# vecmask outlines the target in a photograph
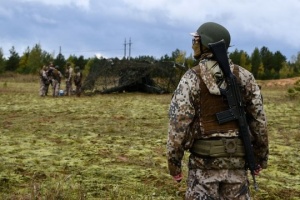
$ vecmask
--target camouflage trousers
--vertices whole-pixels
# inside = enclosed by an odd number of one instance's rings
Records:
[[[47,95],[48,91],[49,83],[48,82],[41,79],[40,80],[40,86],[39,95],[43,97]]]
[[[60,88],[60,84],[57,80],[53,79],[52,78],[52,83],[53,93],[53,97],[58,97]]]
[[[76,96],[80,97],[81,95],[82,89],[81,88],[81,84],[77,84],[76,87]]]
[[[45,96],[46,90],[46,85],[43,80],[40,80],[40,86],[39,95],[41,96]]]
[[[247,171],[238,169],[232,170],[225,169],[219,170],[195,169],[190,169],[189,172],[187,182],[187,188],[185,196],[185,200],[250,200],[249,182],[247,176]]]
[[[73,88],[72,87],[72,80],[68,80],[70,81],[66,81],[66,96],[71,96]]]

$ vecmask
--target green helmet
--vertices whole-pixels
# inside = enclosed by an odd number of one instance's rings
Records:
[[[223,39],[225,40],[226,48],[228,48],[229,47],[231,38],[230,35],[229,31],[224,27],[219,24],[212,22],[208,22],[203,24],[198,28],[197,33],[199,37],[200,35],[202,45],[203,45],[208,48],[209,48],[208,44],[217,42]]]

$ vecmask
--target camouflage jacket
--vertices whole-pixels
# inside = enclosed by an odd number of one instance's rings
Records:
[[[189,69],[182,77],[174,93],[170,104],[169,113],[169,122],[167,148],[167,154],[169,171],[172,176],[177,175],[181,172],[181,165],[184,154],[184,152],[189,150],[192,146],[195,139],[200,139],[205,137],[200,133],[192,129],[196,112],[194,106],[201,94],[200,87],[200,80],[196,73],[193,69]],[[268,152],[268,141],[266,117],[263,107],[263,101],[260,89],[253,76],[250,72],[239,66],[238,67],[239,80],[245,91],[245,93],[243,97],[245,101],[247,114],[251,116],[251,121],[249,121],[251,136],[254,152],[256,159],[256,163],[260,164],[263,168],[267,168]],[[223,88],[226,87],[225,81],[220,81],[223,74],[215,60],[205,59],[207,60],[201,60],[198,66],[201,72],[201,77],[211,94],[221,95],[219,87]],[[220,169],[232,169],[243,168],[245,163],[244,158],[215,158],[203,159],[191,154],[189,161],[189,168]],[[239,133],[229,132],[228,133],[216,134],[209,136],[212,137],[237,137]],[[230,60],[231,70],[234,68],[234,64]],[[201,131],[201,121],[199,125]],[[219,81],[219,85],[215,83]]]
[[[77,86],[81,86],[82,82],[82,72],[80,71],[76,72],[75,71],[74,80],[74,84]]]
[[[44,82],[47,82],[48,81],[47,72],[43,69],[41,69],[39,75],[40,73],[40,80]]]
[[[70,68],[66,69],[65,74],[66,81],[70,81],[71,83],[73,76],[73,68],[72,67],[68,67]]]

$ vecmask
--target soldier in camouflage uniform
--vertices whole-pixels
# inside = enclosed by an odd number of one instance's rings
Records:
[[[238,123],[235,121],[228,122],[219,126],[215,113],[228,110],[228,104],[221,95],[220,88],[226,88],[226,83],[223,77],[223,73],[219,67],[218,63],[214,60],[213,55],[208,47],[208,43],[213,43],[224,39],[228,49],[230,42],[230,35],[226,28],[211,21],[200,26],[196,33],[191,34],[194,36],[193,42],[194,58],[200,60],[199,64],[185,73],[181,79],[176,90],[174,91],[169,110],[169,125],[167,147],[168,164],[170,175],[179,183],[182,179],[182,160],[185,150],[190,152],[188,168],[187,187],[185,198],[189,200],[228,199],[250,199],[249,184],[245,167],[245,154],[244,147],[239,137]],[[266,119],[261,92],[252,74],[242,67],[235,65],[229,60],[230,66],[242,89],[242,93],[248,120],[256,163],[259,165],[255,171],[255,175],[267,167],[268,155],[268,140]]]
[[[59,66],[55,66],[55,68],[51,68],[52,71],[51,72],[52,81],[53,95],[51,96],[55,97],[58,97],[59,95],[60,86],[62,77],[63,77],[62,74],[59,70]]]
[[[53,86],[52,81],[53,77],[52,73],[55,68],[52,62],[50,62],[50,63],[47,67],[47,74],[49,82],[49,83],[46,87],[46,96],[47,96],[49,89],[50,85]]]
[[[41,97],[43,97],[47,95],[47,87],[49,84],[48,76],[47,75],[47,67],[45,66],[44,65],[40,71],[39,76],[40,74],[40,91],[39,93]]]
[[[81,96],[82,88],[81,90],[82,84],[82,73],[79,66],[76,66],[75,68],[74,83],[76,87],[76,96],[79,97]]]
[[[71,63],[67,63],[67,67],[65,72],[66,84],[66,96],[71,96],[73,88],[72,89],[73,77],[73,68],[71,67]]]

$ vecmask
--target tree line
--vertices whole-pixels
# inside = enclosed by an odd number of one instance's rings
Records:
[[[229,54],[233,62],[244,67],[248,70],[252,72],[255,78],[263,80],[264,79],[279,79],[286,78],[295,77],[300,75],[300,51],[297,56],[298,57],[293,56],[292,61],[287,61],[286,57],[279,51],[272,52],[265,46],[260,49],[256,47],[250,56],[245,52],[241,50],[236,50]]]
[[[59,66],[63,73],[67,62],[71,62],[74,66],[78,66],[83,70],[88,73],[89,67],[93,64],[96,59],[105,59],[96,57],[90,58],[84,58],[84,56],[79,56],[71,55],[66,59],[64,55],[60,53],[56,56],[42,49],[40,44],[36,44],[32,48],[28,47],[20,56],[15,49],[13,45],[9,51],[10,55],[5,59],[2,48],[0,48],[0,74],[6,72],[14,72],[22,74],[35,74],[39,72],[43,65],[48,65],[51,61],[55,65]],[[251,55],[248,55],[245,51],[236,49],[232,52],[229,53],[229,57],[234,63],[244,67],[252,73],[258,79],[279,79],[300,76],[300,52],[298,52],[297,56],[293,56],[292,61],[287,61],[286,57],[279,51],[272,52],[265,46],[261,48],[255,48]],[[174,61],[185,66],[192,67],[198,62],[194,60],[192,54],[186,57],[186,52],[177,49],[169,55],[167,54],[158,59],[148,55],[144,56],[139,56],[135,58],[129,58],[132,60],[140,60],[152,62],[159,61]],[[122,59],[128,59],[127,57]]]
[[[88,60],[81,56],[78,57],[71,55],[66,60],[64,55],[60,53],[56,56],[55,55],[43,50],[42,49],[40,44],[37,44],[31,48],[27,47],[23,54],[21,56],[18,54],[13,45],[9,51],[10,54],[8,58],[5,58],[3,52],[2,48],[0,48],[0,74],[6,72],[14,72],[22,74],[37,74],[41,70],[44,65],[49,65],[51,61],[55,66],[59,66],[61,71],[64,72],[67,62],[71,62],[75,66],[80,66],[83,70],[88,61]]]

